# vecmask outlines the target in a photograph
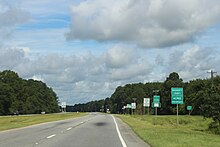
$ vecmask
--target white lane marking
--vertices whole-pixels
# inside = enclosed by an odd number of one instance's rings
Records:
[[[83,122],[79,123],[81,124],[85,123]]]
[[[122,137],[120,132],[116,121],[113,115],[111,115],[114,121],[118,135],[123,147],[127,147],[127,146],[123,138]]]
[[[68,128],[66,130],[68,131],[72,129],[72,127]]]
[[[52,134],[54,135],[51,135],[45,138],[49,139],[56,136],[56,134]]]

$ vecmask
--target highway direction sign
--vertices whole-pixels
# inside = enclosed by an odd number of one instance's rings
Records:
[[[187,110],[189,111],[192,110],[192,106],[187,106]]]
[[[183,88],[171,88],[171,103],[174,104],[183,104]]]
[[[131,104],[127,104],[127,108],[131,108]]]
[[[156,103],[160,103],[160,96],[158,95],[154,95],[153,98],[153,102]]]

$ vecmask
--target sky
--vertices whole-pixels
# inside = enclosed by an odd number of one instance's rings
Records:
[[[118,86],[122,86],[129,83],[142,83],[160,81],[165,81],[166,77],[172,72],[177,72],[184,81],[189,81],[198,78],[202,79],[210,78],[208,71],[213,70],[220,74],[220,0],[122,0],[118,1],[112,0],[39,0],[35,1],[27,0],[0,0],[0,71],[7,70],[12,70],[18,73],[21,78],[40,80],[44,82],[56,92],[60,102],[65,102],[69,105],[103,99],[110,96]]]

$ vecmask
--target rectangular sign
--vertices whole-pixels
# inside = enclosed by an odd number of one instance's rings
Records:
[[[127,104],[127,108],[131,108],[131,104]]]
[[[131,103],[131,107],[132,109],[136,109],[136,103]]]
[[[66,102],[61,102],[61,108],[66,108]]]
[[[160,96],[158,95],[154,95],[153,98],[153,102],[156,103],[160,103]]]
[[[187,106],[187,110],[190,111],[192,110],[192,106]]]
[[[159,107],[160,108],[161,107],[161,103],[158,103],[152,102],[152,108],[155,108]]]
[[[144,98],[143,105],[145,107],[150,107],[150,98]]]
[[[154,103],[154,107],[159,107],[159,103]]]
[[[171,88],[171,103],[174,104],[183,104],[183,88]]]

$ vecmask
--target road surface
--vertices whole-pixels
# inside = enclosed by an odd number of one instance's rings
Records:
[[[111,115],[107,114],[91,113],[91,114],[83,117],[65,120],[36,125],[23,128],[5,131],[0,132],[0,147],[148,147],[148,145],[138,138],[125,123]]]

